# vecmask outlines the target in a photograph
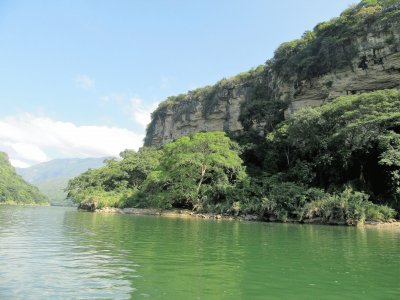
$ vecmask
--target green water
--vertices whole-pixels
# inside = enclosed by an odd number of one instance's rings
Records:
[[[255,299],[400,299],[400,231],[307,225],[257,223],[233,221],[221,221],[86,213],[67,208],[0,206],[0,299]]]

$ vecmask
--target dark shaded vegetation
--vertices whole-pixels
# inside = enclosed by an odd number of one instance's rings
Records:
[[[37,188],[24,181],[15,171],[9,162],[8,157],[4,152],[0,152],[0,204],[46,204],[48,200],[45,195],[39,192]]]
[[[267,136],[266,157],[263,170],[272,173],[285,172],[285,178],[289,180],[320,187],[329,190],[345,184],[350,184],[358,189],[367,191],[378,203],[389,203],[398,209],[400,200],[398,174],[400,163],[399,159],[400,151],[400,92],[396,90],[385,90],[360,95],[342,97],[321,107],[304,109],[288,120],[279,125],[276,130]],[[274,160],[274,164],[269,163]]]
[[[254,85],[252,96],[249,100],[244,102],[241,106],[241,110],[239,120],[242,123],[244,131],[247,132],[254,130],[264,135],[274,129],[277,124],[284,120],[284,112],[288,105],[289,104],[278,100],[279,99],[275,93],[276,89],[270,85],[274,82],[268,77],[270,77],[268,73],[264,73],[263,75]]]
[[[376,92],[339,98],[318,108],[308,108],[300,111],[287,120],[279,124],[275,130],[268,134],[265,141],[259,142],[250,139],[241,146],[247,149],[249,166],[255,179],[254,184],[260,186],[260,191],[279,189],[280,184],[290,184],[277,193],[286,199],[283,203],[295,202],[290,210],[289,218],[301,219],[304,215],[292,212],[312,207],[307,190],[319,191],[315,204],[331,206],[347,197],[350,204],[353,200],[364,208],[357,208],[359,215],[367,218],[369,214],[379,214],[375,211],[381,209],[386,210],[385,216],[390,210],[387,206],[400,210],[400,187],[399,183],[400,159],[399,135],[400,131],[400,92],[396,90],[385,90]],[[321,217],[323,210],[313,207],[314,214],[307,213],[307,217]],[[271,197],[262,193],[255,193],[254,197],[261,198],[265,197],[270,201]],[[265,184],[264,180],[273,180],[273,184]],[[386,205],[379,208],[371,203]],[[303,200],[296,202],[295,194]],[[275,215],[279,219],[283,219],[282,215]],[[358,206],[350,205],[350,209]],[[330,193],[323,196],[322,192]],[[271,207],[277,208],[274,203]],[[368,202],[368,198],[373,202]]]

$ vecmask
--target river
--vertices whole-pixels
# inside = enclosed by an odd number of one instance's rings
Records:
[[[236,299],[400,299],[400,231],[374,228],[267,223],[220,220],[185,219],[150,216],[139,216],[80,212],[73,208],[0,206],[0,299]]]

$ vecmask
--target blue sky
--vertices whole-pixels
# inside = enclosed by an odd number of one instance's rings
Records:
[[[141,144],[149,114],[159,102],[169,96],[214,83],[224,77],[229,77],[263,63],[270,58],[280,43],[300,37],[305,30],[311,29],[319,22],[328,20],[338,15],[355,1],[341,0],[283,0],[279,1],[255,0],[150,1],[121,1],[67,0],[49,1],[0,0],[0,105],[0,150],[7,152],[15,166],[26,166],[54,158],[115,155],[125,148],[138,148]]]

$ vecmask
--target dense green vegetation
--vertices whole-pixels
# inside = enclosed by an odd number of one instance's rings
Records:
[[[245,150],[248,170],[252,176],[253,184],[246,198],[256,197],[252,203],[257,203],[257,199],[265,199],[265,205],[274,218],[284,220],[288,217],[298,219],[316,217],[325,219],[334,215],[347,223],[354,223],[354,214],[361,219],[385,219],[394,213],[388,206],[400,210],[400,187],[399,183],[400,159],[400,92],[396,90],[384,90],[360,95],[342,97],[320,107],[304,109],[295,114],[288,120],[282,122],[260,143],[256,137],[252,139],[248,136],[242,146]],[[337,215],[331,209],[343,211]],[[381,203],[386,206],[376,206]],[[370,198],[372,202],[366,200]]]
[[[173,207],[190,208],[200,210],[209,205],[218,204],[222,201],[228,201],[228,195],[234,192],[236,185],[246,176],[242,161],[238,154],[238,145],[231,141],[223,132],[215,132],[211,133],[199,133],[189,137],[183,137],[174,142],[168,143],[161,149],[143,148],[137,152],[131,150],[127,150],[121,153],[122,160],[109,160],[105,167],[95,170],[90,170],[71,180],[68,186],[68,196],[82,206],[95,207],[112,206],[123,207],[128,206],[169,208]]]
[[[47,204],[47,197],[40,193],[38,189],[24,181],[20,176],[16,174],[15,169],[11,166],[9,162],[8,157],[4,152],[0,152],[0,204],[11,204],[15,203],[20,204]]]
[[[400,24],[400,2],[396,0],[364,0],[346,10],[337,18],[318,24],[312,31],[308,31],[298,40],[282,44],[266,64],[228,79],[224,79],[214,85],[169,98],[152,113],[152,121],[147,129],[145,146],[151,145],[157,122],[163,122],[167,113],[173,112],[174,123],[188,118],[201,101],[203,118],[207,119],[222,98],[230,99],[233,88],[244,88],[246,100],[242,104],[239,118],[244,130],[240,133],[207,132],[180,138],[157,149],[143,148],[138,152],[124,151],[120,161],[111,161],[102,169],[87,172],[69,182],[68,195],[82,206],[97,207],[105,206],[132,207],[185,208],[200,212],[234,215],[255,214],[266,220],[334,223],[351,225],[368,220],[389,221],[400,211],[400,91],[387,90],[342,97],[317,108],[305,108],[284,121],[284,112],[289,103],[282,102],[276,86],[280,80],[293,83],[296,88],[306,81],[341,68],[351,66],[355,57],[360,57],[359,68],[368,69],[366,58],[357,53],[354,38],[365,39],[369,32],[389,33]],[[384,44],[399,50],[400,40],[393,34]],[[382,60],[373,59],[372,63],[383,65]]]
[[[235,215],[256,214],[261,218],[269,220],[310,222],[314,221],[344,224],[355,224],[369,220],[387,221],[395,216],[395,209],[400,209],[400,90],[384,90],[376,92],[342,97],[317,108],[307,108],[295,114],[288,120],[281,122],[263,139],[256,135],[238,138],[240,145],[221,132],[198,133],[191,136],[182,137],[159,148],[143,148],[139,152],[127,151],[121,153],[122,161],[110,160],[104,168],[87,172],[69,182],[69,196],[84,206],[152,207],[163,208],[185,208],[197,211]]]
[[[285,178],[306,184],[314,185],[327,189],[349,183],[358,188],[367,191],[382,202],[388,201],[399,208],[400,184],[398,180],[400,145],[400,92],[396,90],[384,90],[371,93],[342,97],[321,107],[304,109],[282,124],[267,137],[264,170],[271,173],[286,172]]]
[[[69,180],[87,170],[91,168],[98,168],[104,165],[103,161],[107,158],[86,158],[82,159],[75,158],[71,159],[57,159],[42,163],[26,168],[17,168],[16,171],[20,175],[28,182],[38,187],[40,191],[48,197],[51,205],[62,206],[70,206],[74,204],[68,199],[66,199],[67,194],[65,191]]]
[[[229,202],[231,197],[235,192],[237,186],[246,176],[242,161],[238,154],[238,145],[231,141],[223,132],[211,132],[207,133],[198,133],[191,136],[185,136],[165,145],[161,150],[162,154],[158,165],[145,180],[142,191],[137,195],[141,205],[164,208],[183,207],[201,211],[208,211],[209,207]]]
[[[130,206],[137,192],[151,171],[155,169],[159,164],[159,158],[161,154],[160,150],[149,148],[144,148],[137,152],[130,150],[126,150],[120,154],[122,160],[110,159],[105,161],[106,165],[102,168],[89,170],[69,181],[67,189],[68,197],[74,200],[74,202],[84,206],[96,205],[97,207],[112,206],[121,207]]]

